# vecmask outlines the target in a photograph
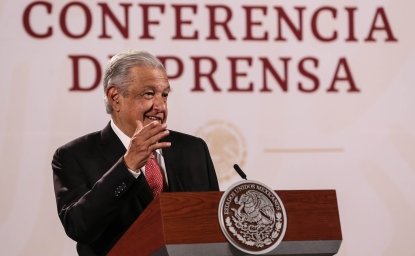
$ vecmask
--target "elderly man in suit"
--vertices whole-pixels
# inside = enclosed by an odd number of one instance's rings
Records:
[[[206,144],[202,139],[167,129],[167,103],[170,87],[165,69],[158,59],[146,52],[130,52],[116,55],[110,60],[105,71],[104,84],[106,111],[112,116],[110,122],[103,130],[88,134],[72,141],[57,149],[53,157],[52,164],[56,199],[59,216],[68,236],[77,241],[77,248],[79,255],[105,255],[151,201],[162,191],[218,191],[218,183],[213,164]]]

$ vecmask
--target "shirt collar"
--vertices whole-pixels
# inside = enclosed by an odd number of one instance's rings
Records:
[[[117,136],[121,141],[125,148],[128,149],[131,138],[129,137],[119,129],[113,120],[111,118],[110,126],[111,124],[111,127]]]
[[[128,136],[123,132],[121,130],[115,123],[111,118],[110,125],[114,132],[121,141],[125,148],[128,149],[130,142],[131,138]],[[155,152],[158,154],[156,155],[161,155],[162,157],[162,151],[161,149],[157,149]]]

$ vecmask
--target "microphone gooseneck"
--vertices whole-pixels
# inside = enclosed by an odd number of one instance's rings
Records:
[[[246,175],[239,166],[240,165],[234,164],[234,166],[233,166],[236,171],[240,176],[241,178],[247,180],[247,176]]]

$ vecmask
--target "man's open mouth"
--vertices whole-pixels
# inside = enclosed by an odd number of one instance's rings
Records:
[[[157,121],[161,123],[162,122],[162,118],[155,116],[147,116],[145,117],[151,120],[156,121]]]

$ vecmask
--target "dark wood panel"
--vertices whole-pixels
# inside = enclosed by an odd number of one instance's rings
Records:
[[[222,194],[218,192],[206,192],[202,198],[199,193],[189,193],[185,192],[178,195],[175,193],[168,194],[161,200],[161,206],[164,217],[164,226],[166,234],[166,241],[168,244],[185,243],[196,243],[204,240],[206,243],[221,242],[226,242],[225,238],[222,233],[217,219],[218,213],[218,203]]]
[[[196,193],[181,193],[177,196],[176,193],[167,194],[162,198],[161,205],[164,218],[164,225],[166,236],[166,241],[168,244],[185,243],[197,243],[201,241],[211,242],[222,242],[226,241],[220,229],[217,219],[218,203],[222,194],[217,192],[204,193],[203,197]],[[312,190],[310,191],[276,191],[285,206],[288,217],[287,230],[284,240],[289,241],[316,240],[342,240],[340,224],[335,190]]]
[[[202,193],[183,192],[179,193],[163,193],[155,200],[149,206],[117,243],[109,255],[148,255],[166,245],[182,244],[213,243],[227,243],[218,224],[218,205],[223,192],[206,192]],[[331,241],[336,240],[341,242],[342,238],[341,229],[335,190],[290,190],[277,192],[285,207],[288,217],[287,230],[283,241]]]

